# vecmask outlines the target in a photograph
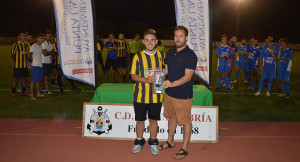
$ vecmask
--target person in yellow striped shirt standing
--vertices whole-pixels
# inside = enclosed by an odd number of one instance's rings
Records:
[[[155,48],[157,42],[156,31],[152,29],[149,29],[144,32],[144,38],[143,42],[145,45],[145,50],[142,51],[134,55],[133,58],[130,72],[132,80],[135,81],[134,92],[134,100],[133,104],[134,108],[136,124],[136,133],[137,137],[135,140],[134,146],[132,152],[136,154],[139,153],[145,143],[145,139],[143,138],[143,134],[145,127],[145,122],[147,113],[148,114],[150,134],[150,137],[148,141],[151,151],[153,155],[159,155],[157,135],[158,126],[157,121],[160,120],[160,116],[161,108],[163,100],[163,94],[153,93],[153,84],[157,78],[153,75],[157,71],[162,71],[164,62],[164,54]]]
[[[64,94],[64,92],[62,86],[62,74],[63,76],[62,70],[60,64],[60,60],[58,50],[57,39],[58,38],[54,37],[52,45],[53,47],[53,53],[54,51],[53,57],[53,61],[55,62],[52,62],[54,70],[56,70],[57,76],[57,81],[60,91],[60,93]]]
[[[28,65],[28,61],[27,56],[29,52],[30,47],[29,43],[25,43],[26,37],[24,32],[20,32],[18,36],[19,40],[15,43],[13,44],[11,52],[11,57],[13,60],[13,72],[12,91],[11,98],[15,98],[16,90],[16,86],[18,79],[22,78],[22,96],[28,96],[31,95],[26,92],[26,85],[27,77],[29,76]]]
[[[127,68],[128,68],[128,64],[127,64],[129,57],[127,51],[128,53],[128,46],[126,40],[125,42],[125,37],[123,33],[121,33],[119,34],[118,47],[118,67],[120,71],[123,75],[123,80],[126,84],[128,82],[126,78],[126,75],[128,71]]]

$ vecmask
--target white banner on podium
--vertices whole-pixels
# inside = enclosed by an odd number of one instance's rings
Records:
[[[132,105],[103,104],[91,103],[84,103],[83,114],[83,137],[92,138],[115,139],[117,140],[134,139],[136,138],[136,130],[135,126],[136,124],[134,110]],[[193,125],[191,138],[191,142],[205,142],[218,143],[218,107],[214,106],[193,106],[191,119]],[[160,140],[166,140],[168,136],[168,124],[167,119],[162,115],[165,108],[162,108],[161,115],[161,119],[158,123],[159,128],[157,138]],[[176,141],[182,141],[183,137],[183,127],[178,126],[174,137]],[[149,128],[149,123],[146,119],[145,125],[144,138],[147,139],[150,137]]]

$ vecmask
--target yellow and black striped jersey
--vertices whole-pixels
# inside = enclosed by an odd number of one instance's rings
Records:
[[[100,43],[97,43],[97,49],[98,51],[102,51],[102,49]]]
[[[123,41],[119,40],[118,43],[118,57],[126,57],[126,53],[128,48],[126,41]]]
[[[156,53],[153,55],[149,55],[142,51],[134,55],[130,71],[130,74],[135,74],[144,77],[154,76],[154,72],[157,71],[162,71],[164,63],[164,53],[159,51],[160,50],[156,50]],[[139,103],[143,103],[147,104],[152,103],[156,103],[163,102],[163,94],[161,94],[153,93],[153,84],[136,82],[134,88],[134,101]]]
[[[28,68],[28,61],[27,57],[29,52],[30,46],[30,44],[28,43],[17,41],[17,42],[13,44],[11,52],[14,56],[13,61],[13,67],[16,68]]]
[[[55,65],[60,65],[59,55],[58,50],[57,42],[57,38],[55,38],[52,43],[54,54],[55,52],[55,55],[51,57],[54,64]]]

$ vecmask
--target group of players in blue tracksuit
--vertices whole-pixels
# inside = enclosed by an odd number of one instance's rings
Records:
[[[265,45],[259,47],[258,40],[252,38],[248,45],[246,39],[242,39],[240,45],[236,46],[235,44],[237,40],[235,36],[231,37],[229,43],[226,35],[221,35],[221,45],[217,48],[216,55],[218,59],[217,71],[218,75],[217,80],[217,86],[216,91],[220,91],[220,82],[225,86],[225,90],[229,91],[233,88],[230,83],[237,83],[238,77],[241,69],[244,73],[244,78],[246,83],[251,82],[249,89],[253,91],[258,88],[258,91],[254,95],[261,95],[264,82],[267,82],[268,87],[266,95],[270,97],[270,92],[272,87],[273,81],[277,79],[276,72],[278,72],[278,78],[281,82],[282,94],[278,95],[281,97],[289,98],[290,94],[290,83],[289,81],[292,63],[293,55],[293,50],[290,49],[288,45],[288,40],[285,38],[280,39],[278,43],[273,41],[273,37],[269,36],[265,41]],[[235,81],[231,82],[231,74],[236,59]],[[262,72],[261,73],[261,78],[259,82],[257,80],[258,71]],[[257,81],[259,83],[257,87]]]

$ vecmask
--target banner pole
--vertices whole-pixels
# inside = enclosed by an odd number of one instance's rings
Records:
[[[93,0],[91,0],[92,11],[93,17],[93,23],[94,39],[94,64],[95,80],[95,87],[97,90],[98,84],[98,69],[97,54],[97,34],[96,19],[95,5],[95,1]]]

